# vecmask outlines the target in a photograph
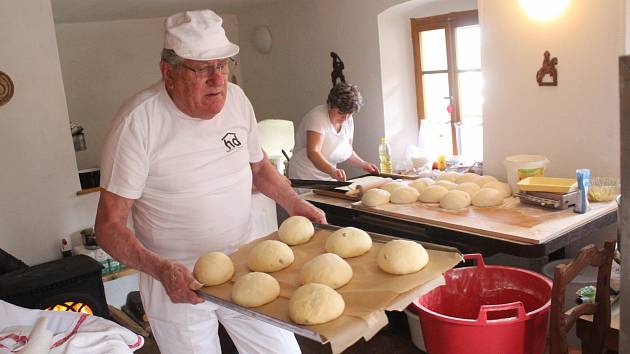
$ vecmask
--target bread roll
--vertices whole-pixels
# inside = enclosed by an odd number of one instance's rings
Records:
[[[248,256],[248,268],[255,272],[274,272],[285,268],[291,265],[294,260],[294,254],[290,247],[284,243],[276,240],[265,240],[255,245],[251,250]]]
[[[278,230],[279,239],[289,245],[299,245],[308,242],[313,236],[315,231],[312,222],[307,218],[303,216],[291,216],[282,222]]]
[[[212,252],[200,257],[194,265],[193,274],[198,281],[206,286],[212,286],[221,284],[231,279],[234,273],[234,266],[232,260],[226,254],[219,252]]]

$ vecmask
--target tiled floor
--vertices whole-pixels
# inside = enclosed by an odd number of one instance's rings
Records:
[[[389,312],[388,317],[390,323],[368,342],[362,340],[356,343],[345,351],[344,354],[362,354],[366,353],[375,354],[422,354],[423,352],[416,348],[412,343],[405,315],[401,312]],[[304,354],[309,354],[330,353],[330,347],[322,345],[306,338],[298,337],[298,341]],[[136,352],[136,354],[160,354],[159,350],[151,337],[146,342],[145,346]],[[225,354],[237,354],[236,350],[231,342],[227,341],[222,342],[222,352]]]

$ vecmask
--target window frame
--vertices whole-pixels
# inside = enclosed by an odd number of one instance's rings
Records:
[[[415,74],[417,106],[417,110],[419,125],[419,129],[421,129],[422,120],[426,119],[426,115],[424,109],[423,82],[422,78],[424,74],[430,74],[447,73],[449,83],[450,103],[453,109],[450,114],[452,149],[453,155],[460,155],[458,143],[457,126],[461,120],[458,73],[480,71],[480,69],[457,70],[456,55],[456,28],[461,27],[479,24],[477,10],[469,10],[422,18],[411,18],[411,28]],[[424,31],[436,30],[444,28],[445,32],[447,63],[447,70],[422,71],[420,43],[420,33]]]

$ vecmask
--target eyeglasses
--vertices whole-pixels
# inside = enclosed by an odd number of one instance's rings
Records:
[[[194,72],[197,77],[209,77],[215,73],[217,73],[220,75],[228,75],[230,63],[235,63],[234,59],[230,58],[229,60],[226,60],[213,65],[208,65],[198,68],[194,68],[186,64],[182,63],[178,65],[190,71]]]

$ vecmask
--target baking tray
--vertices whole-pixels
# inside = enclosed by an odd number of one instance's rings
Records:
[[[521,191],[530,192],[538,192],[559,193],[563,194],[571,192],[577,189],[577,183],[576,179],[566,178],[540,177],[527,177],[517,183]]]
[[[288,322],[283,321],[271,316],[256,310],[256,308],[249,308],[243,307],[232,302],[199,290],[195,292],[201,297],[206,300],[229,309],[283,329],[324,344],[329,342],[328,338],[315,331],[303,326]],[[462,254],[455,248],[421,241],[411,240],[420,244],[427,249],[448,252],[454,252],[460,255]],[[383,244],[395,239],[405,239],[371,232],[367,232],[371,237],[373,242]],[[329,230],[333,231],[342,228],[337,226],[313,223],[316,230],[321,229]],[[427,284],[416,287],[421,288]]]

